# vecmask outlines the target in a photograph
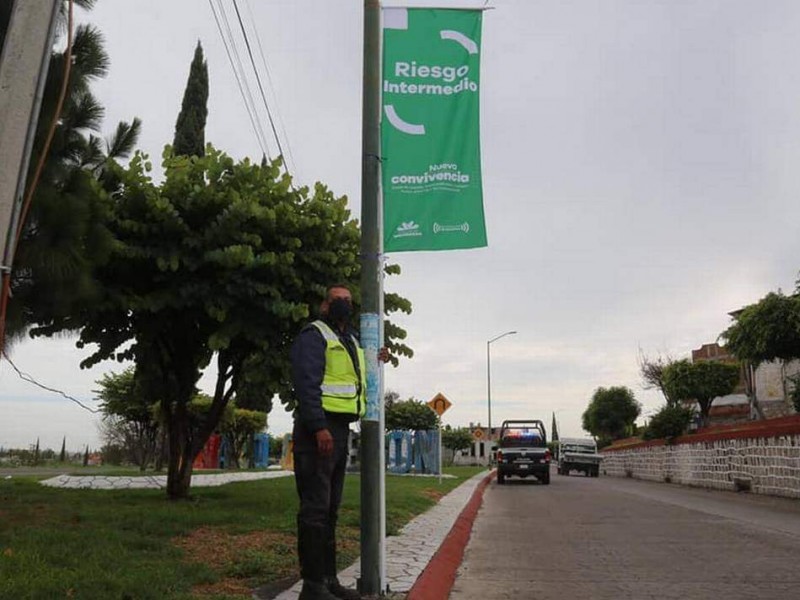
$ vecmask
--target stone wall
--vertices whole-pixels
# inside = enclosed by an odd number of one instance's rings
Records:
[[[648,442],[626,442],[603,450],[602,472],[610,476],[627,477],[725,490],[746,490],[761,494],[800,498],[800,420],[795,417],[787,419],[777,419],[773,427],[764,426],[768,421],[737,428],[724,428],[679,438],[675,444],[668,445],[662,441]]]

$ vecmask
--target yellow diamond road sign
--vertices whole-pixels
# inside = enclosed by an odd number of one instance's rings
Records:
[[[484,433],[483,429],[478,428],[478,429],[473,430],[472,434],[474,439],[479,441],[484,438]]]
[[[441,393],[437,393],[427,404],[437,415],[441,417],[453,404]]]

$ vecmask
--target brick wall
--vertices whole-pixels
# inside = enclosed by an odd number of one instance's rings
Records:
[[[800,418],[792,417],[785,419],[775,419],[773,423],[763,421],[745,426],[721,428],[679,438],[673,446],[660,441],[646,443],[626,441],[603,450],[602,473],[611,476],[626,477],[726,490],[748,489],[754,493],[800,498]]]

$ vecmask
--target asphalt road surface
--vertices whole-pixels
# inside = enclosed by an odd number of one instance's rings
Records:
[[[501,487],[495,481],[487,489],[450,600],[488,600],[515,599],[532,600],[678,599],[683,600],[800,599],[800,501],[698,489],[609,477],[557,476],[554,471],[549,486],[514,478]]]

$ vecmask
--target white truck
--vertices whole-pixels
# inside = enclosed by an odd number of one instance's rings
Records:
[[[577,438],[563,438],[559,440],[558,453],[558,474],[568,476],[571,471],[579,471],[590,477],[598,477],[600,464],[602,461],[602,457],[597,451],[597,446],[595,441],[591,439]]]

